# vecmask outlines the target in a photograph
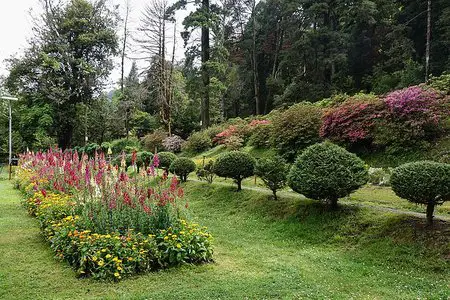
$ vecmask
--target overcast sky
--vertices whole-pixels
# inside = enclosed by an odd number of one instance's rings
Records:
[[[32,10],[34,15],[38,14],[40,10],[39,0],[3,0],[2,7],[0,11],[0,75],[7,75],[6,67],[3,61],[13,55],[19,55],[27,46],[27,41],[32,35],[32,19],[30,15],[30,10]],[[131,8],[129,28],[134,32],[139,25],[139,21],[142,15],[142,12],[148,0],[129,0]],[[177,23],[176,60],[181,60],[184,56],[183,40],[181,38],[179,32],[183,29],[181,23],[183,18],[188,12],[179,12],[177,15]],[[116,58],[115,68],[110,77],[109,86],[112,86],[120,77],[120,59]],[[132,60],[139,55],[130,53],[126,63],[126,72],[127,74],[131,66]],[[110,0],[111,3],[120,4],[120,10],[123,15],[125,6],[126,0]],[[147,63],[139,61],[140,68],[144,68]],[[172,53],[172,44],[168,44],[168,53]],[[119,29],[119,35],[123,31]],[[137,48],[130,45],[132,49]]]

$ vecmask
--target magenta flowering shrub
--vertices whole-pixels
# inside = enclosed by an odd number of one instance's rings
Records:
[[[443,122],[448,116],[450,112],[446,103],[446,98],[438,92],[430,88],[425,89],[423,86],[414,86],[389,93],[384,99],[386,109],[383,115],[383,119],[377,124],[377,131],[375,135],[375,144],[391,147],[406,147],[411,146],[415,147],[435,139],[445,131]]]
[[[346,142],[350,143],[369,142],[373,139],[373,136],[375,121],[383,116],[385,105],[379,98],[373,95],[367,95],[364,97],[350,98],[340,105],[327,110],[323,116],[323,122],[320,131],[321,137],[330,139],[336,142]]]

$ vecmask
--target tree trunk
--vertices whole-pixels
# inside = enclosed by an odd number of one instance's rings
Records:
[[[431,0],[428,0],[427,9],[427,24],[426,43],[426,49],[425,68],[425,82],[429,81],[428,80],[429,72],[430,49],[431,35]]]
[[[338,206],[338,198],[336,197],[329,199],[330,203],[330,206],[332,210],[337,210]]]
[[[435,204],[434,201],[430,201],[432,202],[428,202],[427,207],[426,213],[427,221],[427,226],[432,226],[433,224],[433,216]]]
[[[237,179],[236,182],[238,186],[238,187],[237,191],[241,191],[242,189],[242,179]]]
[[[209,71],[207,67],[207,64],[210,58],[210,47],[209,26],[202,26],[201,33],[201,60],[202,64],[201,69],[203,86],[201,108],[201,114],[202,128],[204,129],[208,128],[210,124],[209,105],[209,88],[210,80]],[[209,21],[209,0],[202,0],[202,8]]]
[[[255,12],[256,0],[253,0],[252,17],[252,24],[253,28],[252,37],[252,62],[253,76],[254,86],[255,108],[255,114],[258,115],[260,114],[260,98],[259,83],[258,68],[257,59],[256,38],[256,19]]]
[[[272,190],[273,194],[273,196],[274,200],[278,200],[277,193],[276,195],[276,190]]]
[[[122,47],[121,56],[121,83],[120,81],[121,87],[121,91],[123,97],[124,89],[124,65],[126,49],[128,33],[127,29],[129,12],[129,3],[127,3],[126,10],[124,25],[124,34]]]

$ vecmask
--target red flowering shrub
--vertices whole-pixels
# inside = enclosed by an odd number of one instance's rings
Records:
[[[360,94],[346,100],[341,105],[328,109],[323,117],[323,123],[320,130],[320,135],[325,138],[338,142],[346,142],[355,143],[365,141],[370,141],[373,137],[374,126],[376,120],[383,116],[384,104],[379,98],[374,95],[368,95]]]

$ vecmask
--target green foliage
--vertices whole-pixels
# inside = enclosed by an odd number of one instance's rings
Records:
[[[382,186],[390,186],[390,179],[393,169],[391,168],[372,168],[372,167],[368,169],[369,178],[368,182],[373,185]]]
[[[431,87],[437,90],[444,92],[448,95],[450,95],[450,73],[443,73],[441,76],[437,77],[431,77],[428,84]]]
[[[391,183],[393,191],[400,197],[416,203],[425,204],[432,202],[437,204],[446,201],[450,201],[450,164],[440,163],[429,161],[419,161],[402,165],[394,169],[391,178]]]
[[[145,135],[141,140],[145,150],[155,152],[162,150],[165,150],[163,146],[163,141],[168,137],[168,133],[162,129],[157,129],[152,133]]]
[[[139,167],[143,165],[145,166],[143,167],[147,167],[149,166],[151,162],[153,157],[153,153],[146,151],[140,151],[142,152],[137,152],[137,160],[136,162],[138,166]]]
[[[252,156],[247,153],[238,151],[232,151],[223,153],[219,156],[214,164],[214,173],[221,177],[230,178],[234,179],[238,186],[238,191],[242,190],[241,189],[241,183],[243,179],[249,177],[253,175],[256,162]]]
[[[205,131],[201,131],[199,132],[194,132],[187,140],[183,145],[183,150],[190,152],[197,153],[199,153],[207,150],[211,148],[212,144],[211,139]]]
[[[124,150],[126,153],[130,153],[136,150],[140,149],[140,144],[138,139],[134,137],[130,137],[127,139],[128,138],[123,138],[111,141],[111,148],[113,153],[116,154],[121,154]]]
[[[130,124],[131,128],[135,131],[138,137],[142,137],[149,132],[156,130],[159,126],[159,124],[156,118],[148,113],[143,111],[137,110],[133,113],[133,114],[130,120]]]
[[[274,118],[273,122],[272,141],[273,145],[278,149],[280,155],[282,155],[289,160],[293,160],[298,153],[308,146],[316,143],[321,140],[319,133],[319,131],[321,124],[321,117],[322,113],[321,109],[309,104],[298,104],[291,107],[287,110]]]
[[[441,204],[446,201],[450,201],[450,164],[440,163],[429,161],[417,161],[419,162],[408,163],[395,168],[391,177],[391,186],[396,195],[409,201],[416,203],[427,205],[427,219],[428,225],[432,224],[435,205]]]
[[[170,152],[160,152],[156,154],[158,157],[159,163],[158,168],[168,170],[170,166],[177,158],[177,157],[174,153]]]
[[[300,155],[299,155],[291,169],[288,178],[289,186],[295,191],[309,198],[319,200],[329,200],[334,209],[337,205],[338,199],[347,196],[368,182],[368,172],[363,161],[353,154],[340,147],[329,142],[324,142],[309,147]]]
[[[169,171],[178,176],[182,182],[186,182],[187,180],[188,174],[196,170],[196,166],[193,160],[183,157],[181,157],[176,159],[170,164]]]
[[[213,182],[215,174],[214,171],[214,162],[213,160],[209,160],[204,166],[198,168],[196,174],[199,180],[204,181],[205,181],[210,184]]]
[[[266,125],[259,125],[257,126],[253,129],[252,134],[249,139],[249,145],[253,146],[256,148],[269,148],[270,146],[270,139],[272,134],[273,126],[272,124],[268,124]]]
[[[273,193],[274,198],[277,199],[276,191],[281,189],[285,187],[287,183],[287,176],[289,172],[289,166],[281,157],[277,156],[276,157],[267,159],[263,158],[258,160],[255,169],[255,175],[259,176],[263,181],[264,183]]]

